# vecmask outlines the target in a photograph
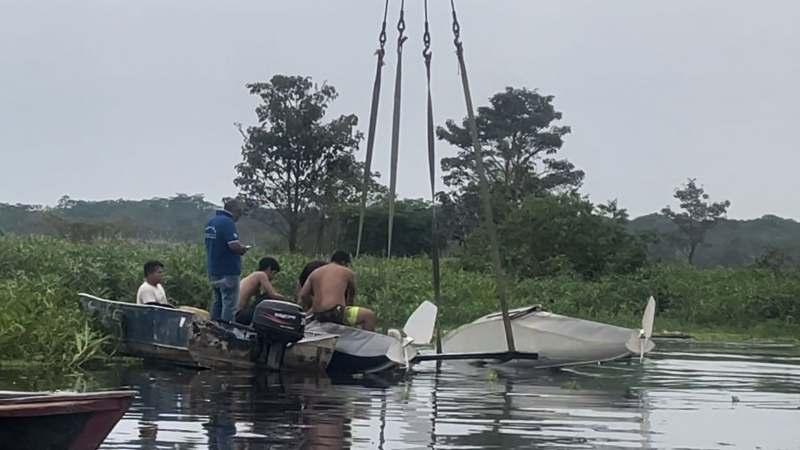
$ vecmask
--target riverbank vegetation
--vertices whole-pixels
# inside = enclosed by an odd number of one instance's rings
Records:
[[[142,281],[142,262],[154,258],[166,263],[165,287],[169,297],[179,304],[206,308],[211,297],[205,275],[203,247],[196,245],[101,240],[90,243],[78,243],[51,237],[10,236],[0,237],[0,360],[7,362],[20,360],[58,366],[77,366],[112,353],[113,345],[103,334],[93,328],[78,308],[77,292],[85,292],[120,301],[134,301],[136,289]],[[554,312],[627,326],[637,327],[647,297],[652,294],[658,301],[656,330],[677,330],[693,333],[733,333],[742,338],[795,338],[800,335],[799,272],[765,268],[700,270],[687,266],[656,266],[646,267],[624,275],[608,275],[589,280],[570,274],[524,279],[510,283],[512,307],[539,304]],[[377,310],[381,328],[400,326],[420,301],[432,299],[430,262],[426,257],[386,259],[365,256],[354,263],[359,285],[358,303]],[[446,331],[497,309],[493,278],[489,274],[466,270],[458,258],[447,258],[442,269],[442,302],[439,322]],[[275,283],[280,292],[293,294],[299,269],[311,258],[295,255],[277,255],[283,268]],[[245,260],[246,271],[253,270],[261,253],[253,251]]]
[[[417,304],[432,297],[429,251],[435,247],[443,253],[440,325],[445,331],[497,309],[495,281],[488,261],[490,236],[481,224],[480,194],[487,192],[499,238],[498,243],[512,307],[539,304],[553,312],[637,328],[647,296],[658,300],[657,329],[768,338],[800,336],[800,269],[797,264],[800,223],[769,217],[748,223],[725,220],[729,200],[714,201],[693,178],[672,194],[681,209],[632,221],[616,200],[596,204],[580,191],[586,172],[563,157],[562,145],[571,131],[556,108],[554,97],[530,89],[509,87],[490,97],[488,105],[477,108],[476,127],[486,166],[484,176],[478,176],[474,162],[473,143],[464,120],[449,119],[435,131],[437,138],[457,151],[439,161],[446,191],[436,193],[437,233],[433,233],[431,201],[399,198],[394,204],[392,259],[386,259],[389,200],[394,197],[369,173],[360,257],[355,264],[359,282],[359,303],[376,310],[381,328],[400,326]],[[0,204],[0,227],[10,233],[0,239],[0,356],[5,360],[37,361],[66,367],[78,366],[114,351],[108,339],[89,325],[78,309],[78,291],[116,300],[133,301],[145,261],[155,259],[166,263],[166,291],[176,304],[207,308],[210,296],[199,232],[215,206],[200,195],[180,195],[165,200],[87,202],[63,197],[55,208]],[[315,254],[329,254],[333,249],[355,250],[366,167],[356,156],[362,136],[354,113],[331,119],[325,113],[337,95],[332,85],[313,83],[310,77],[276,75],[268,81],[247,85],[258,100],[255,124],[238,128],[243,138],[240,163],[235,166],[237,195],[247,206],[247,215],[238,223],[241,240],[256,246],[246,257],[245,270],[254,269],[257,259],[271,252],[284,268],[276,283],[278,290],[292,296],[299,270]]]

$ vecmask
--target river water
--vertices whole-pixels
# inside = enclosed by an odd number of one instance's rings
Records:
[[[159,367],[115,367],[67,377],[25,372],[0,372],[0,389],[90,389],[127,387],[139,392],[133,405],[105,442],[101,449],[237,449],[325,448],[392,449],[415,448],[459,449],[496,448],[725,448],[800,449],[800,347],[788,345],[705,344],[662,341],[650,358],[567,370],[533,370],[503,365],[480,367],[464,363],[447,363],[437,372],[435,363],[420,364],[412,375],[393,379],[370,377],[351,379],[205,372]]]

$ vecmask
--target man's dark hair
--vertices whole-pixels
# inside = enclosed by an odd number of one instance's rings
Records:
[[[344,265],[349,265],[351,262],[351,257],[349,253],[341,250],[336,250],[331,257],[331,262],[332,262]]]
[[[232,212],[237,211],[237,210],[241,212],[243,210],[243,206],[241,202],[237,199],[236,198],[232,198],[225,201],[224,205],[224,209],[227,211]]]
[[[144,265],[143,270],[144,268],[144,276],[146,277],[160,268],[164,269],[164,265],[160,262],[156,260],[150,260],[152,261],[147,261]]]
[[[303,286],[310,275],[314,270],[327,264],[326,262],[319,260],[313,260],[306,264],[302,270],[299,276],[298,280],[301,287]]]
[[[280,272],[280,266],[278,262],[275,258],[269,257],[265,257],[260,260],[258,266],[258,271],[263,271],[271,269],[274,273]]]

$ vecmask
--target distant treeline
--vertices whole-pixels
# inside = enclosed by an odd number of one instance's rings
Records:
[[[197,195],[179,194],[173,197],[141,200],[80,201],[65,197],[54,207],[0,204],[0,232],[24,235],[50,235],[77,241],[88,241],[100,238],[117,238],[184,243],[199,243],[203,224],[218,206]],[[756,264],[771,267],[800,263],[800,222],[769,215],[754,220],[722,219],[709,233],[695,255],[695,265],[702,267],[741,267]],[[424,254],[430,250],[430,204],[419,200],[404,200],[397,203],[394,252],[401,256]],[[682,245],[676,238],[677,227],[662,214],[651,214],[628,221],[626,227],[629,233],[646,236],[648,260],[655,262],[682,262],[686,259]],[[355,246],[358,212],[356,208],[344,208],[328,219],[322,231],[317,228],[319,221],[309,221],[299,246],[306,253],[326,253],[336,246],[352,250]],[[243,238],[260,246],[263,252],[278,252],[287,249],[281,216],[268,210],[258,210],[243,218],[239,225]],[[384,204],[376,203],[367,210],[364,247],[366,254],[380,255],[385,247],[387,211]],[[450,241],[450,251],[456,251],[459,243]]]

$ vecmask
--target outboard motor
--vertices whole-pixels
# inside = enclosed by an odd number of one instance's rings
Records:
[[[288,345],[302,339],[304,335],[305,315],[300,306],[296,304],[277,300],[263,300],[255,307],[252,322],[252,326],[258,334],[258,347],[254,353],[254,360],[262,362],[271,370],[278,370],[282,367],[284,353]]]

